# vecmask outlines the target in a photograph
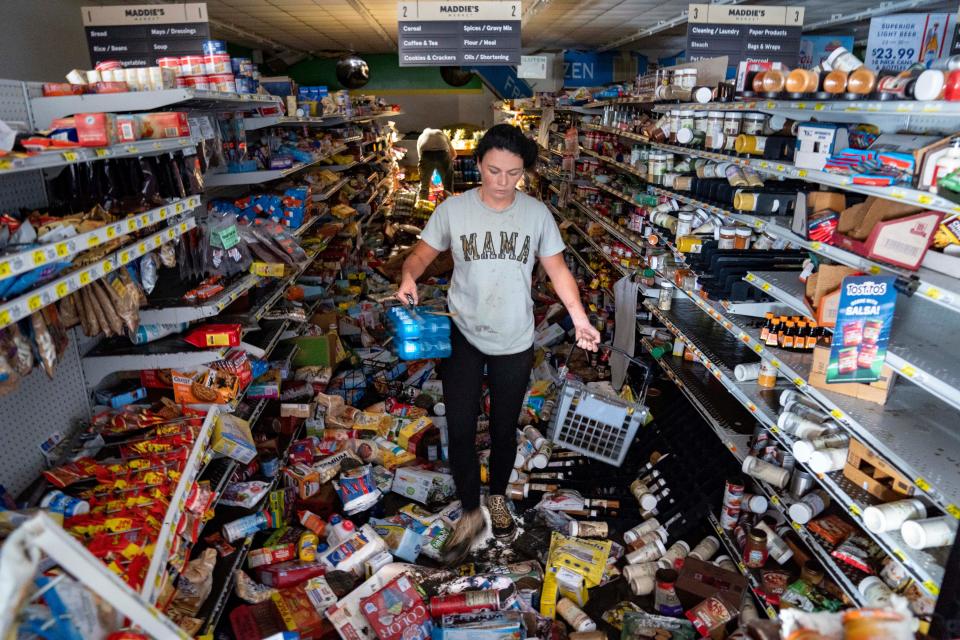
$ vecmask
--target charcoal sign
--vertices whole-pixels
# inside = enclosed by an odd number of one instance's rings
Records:
[[[686,52],[688,62],[728,55],[730,66],[735,66],[742,60],[764,60],[780,62],[792,68],[798,64],[801,33],[804,17],[804,7],[782,6],[689,4]]]
[[[520,61],[521,41],[521,1],[484,0],[467,2],[402,1],[398,3],[398,41],[400,66],[446,66],[451,65],[478,66],[518,65]]]
[[[104,61],[120,61],[124,67],[155,66],[157,58],[190,55],[202,55],[202,43],[210,38],[206,3],[180,3],[174,4],[98,6],[81,8],[82,18],[88,44],[92,66]]]

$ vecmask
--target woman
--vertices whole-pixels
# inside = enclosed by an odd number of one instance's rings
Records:
[[[482,180],[480,187],[443,202],[431,216],[416,247],[404,263],[398,294],[400,301],[418,300],[416,280],[441,251],[451,249],[455,265],[447,303],[454,314],[451,333],[452,355],[440,364],[448,427],[450,462],[463,513],[445,547],[445,559],[453,565],[463,560],[486,525],[480,507],[480,475],[475,438],[485,366],[490,390],[490,417],[491,444],[489,512],[494,536],[509,539],[516,529],[504,495],[514,460],[518,419],[532,367],[534,327],[531,281],[535,260],[539,260],[572,319],[579,347],[596,351],[601,336],[590,323],[579,297],[578,287],[563,258],[564,245],[558,227],[543,203],[515,189],[525,170],[534,167],[538,147],[516,127],[502,124],[490,128],[477,145],[476,156]]]

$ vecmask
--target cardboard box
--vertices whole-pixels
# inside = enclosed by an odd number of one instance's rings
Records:
[[[881,379],[868,384],[860,383],[841,383],[827,384],[826,375],[831,349],[819,346],[814,348],[810,372],[808,378],[808,383],[814,387],[882,405],[886,403],[892,390],[895,377],[895,373],[888,365],[884,365],[881,374]]]
[[[822,170],[831,155],[848,146],[847,128],[843,125],[815,122],[805,122],[798,125],[794,158],[795,167],[818,170]]]
[[[256,456],[257,450],[247,421],[241,419],[231,414],[218,414],[215,420],[214,432],[211,441],[211,449],[220,454],[234,459],[243,464],[249,464]]]
[[[388,583],[380,590],[360,602],[360,609],[379,640],[427,640],[431,637],[432,621],[425,603],[412,578],[402,574]]]
[[[247,560],[248,567],[252,569],[263,566],[285,562],[296,559],[297,555],[297,543],[302,530],[289,527],[284,527],[277,530],[267,539],[262,547],[249,552]]]
[[[845,209],[841,214],[834,242],[840,247],[870,258],[915,270],[921,264],[938,226],[944,217],[943,213],[924,210],[913,205],[870,197],[864,202]]]
[[[190,129],[186,112],[157,112],[153,113],[138,114],[140,129],[140,137],[144,139],[158,139],[184,137],[190,136]]]
[[[708,597],[722,591],[730,592],[738,601],[748,586],[745,577],[739,573],[726,570],[707,562],[688,557],[679,573],[676,585],[676,592],[678,597],[685,609],[689,609]]]
[[[805,302],[810,312],[810,316],[821,326],[831,327],[835,325],[840,295],[840,287],[844,278],[859,272],[855,269],[845,266],[821,264],[818,271],[808,278],[805,289]]]
[[[895,501],[914,495],[917,490],[914,484],[905,476],[897,471],[893,467],[865,445],[852,438],[849,443],[847,462],[843,471],[843,476],[872,495],[885,502]]]
[[[280,408],[280,417],[312,418],[315,410],[315,405],[312,403],[281,403]]]

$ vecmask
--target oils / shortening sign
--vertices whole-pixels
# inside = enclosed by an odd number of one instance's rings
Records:
[[[455,0],[448,2],[441,1],[407,0],[398,3],[398,38],[400,66],[493,66],[516,65],[520,63],[521,37],[521,2],[517,0]]]
[[[799,57],[800,41],[804,18],[804,8],[791,6],[730,5],[707,4],[689,4],[686,54],[688,62],[722,56],[729,56],[729,65],[735,67],[743,60],[761,60],[781,62],[791,68],[796,67]]]

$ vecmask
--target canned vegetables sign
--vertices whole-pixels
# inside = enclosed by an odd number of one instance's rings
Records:
[[[837,317],[826,376],[827,383],[872,382],[880,379],[881,370],[884,364],[897,295],[894,286],[895,276],[849,276],[843,280]]]

